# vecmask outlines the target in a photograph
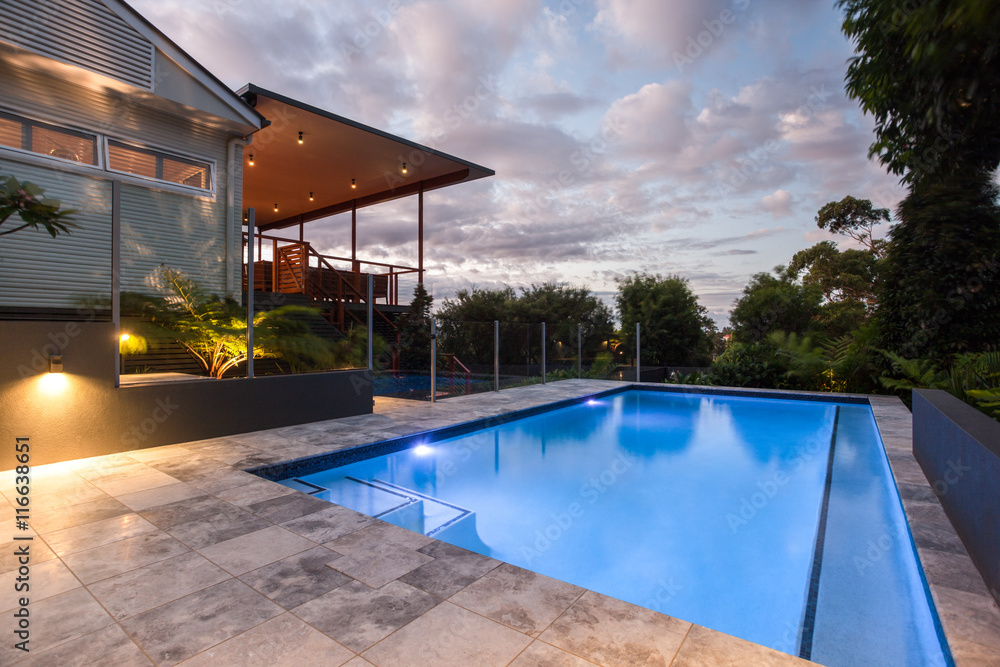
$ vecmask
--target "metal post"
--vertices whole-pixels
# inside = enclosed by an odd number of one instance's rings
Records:
[[[373,302],[373,275],[369,273],[367,281],[367,367],[369,371],[374,371],[373,358],[373,341],[374,335]]]
[[[255,223],[255,208],[249,207],[247,217],[248,221],[247,266],[247,358],[246,372],[248,380],[254,378],[254,329],[253,325],[254,319],[254,245]]]
[[[418,195],[418,280],[421,285],[424,281],[424,183],[420,180]]]
[[[436,401],[436,360],[437,354],[436,333],[437,329],[436,324],[436,319],[432,317],[431,322],[431,336],[430,334],[431,348],[430,387],[430,399],[432,403]]]
[[[494,320],[494,376],[495,392],[499,392],[499,321]]]
[[[641,340],[640,336],[641,330],[641,324],[637,322],[636,325],[636,382],[641,382]]]
[[[120,304],[120,281],[121,251],[120,244],[121,234],[120,221],[121,199],[121,183],[115,179],[112,184],[112,316],[115,340],[115,365],[114,386],[119,388],[122,362],[121,358]]]
[[[578,323],[578,379],[582,379],[582,324]]]
[[[542,346],[541,353],[541,370],[542,384],[546,384],[546,324],[544,321],[541,325],[541,342]]]

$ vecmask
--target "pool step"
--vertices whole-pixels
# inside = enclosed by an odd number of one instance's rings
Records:
[[[474,526],[474,512],[409,489],[381,480],[363,480],[351,477],[344,477],[326,482],[327,486],[322,487],[300,479],[284,480],[283,484],[289,487],[385,521],[430,536],[435,536],[471,518]]]

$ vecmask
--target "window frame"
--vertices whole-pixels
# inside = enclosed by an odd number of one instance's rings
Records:
[[[169,150],[165,150],[155,145],[138,142],[102,134],[103,153],[106,160],[105,171],[126,177],[140,180],[147,183],[153,183],[182,189],[186,192],[195,193],[202,196],[214,196],[216,192],[216,180],[217,164],[215,160],[206,159]],[[204,166],[208,168],[208,188],[200,188],[169,180],[112,169],[110,151],[112,142],[127,148],[131,148],[143,153],[151,154]]]
[[[82,138],[92,138],[94,142],[94,150],[96,161],[92,163],[78,161],[49,154],[4,144],[0,144],[0,149],[17,153],[21,155],[30,156],[44,160],[86,169],[104,171],[104,152],[102,148],[103,135],[78,128],[54,123],[10,111],[6,108],[0,106],[0,114],[16,122],[22,122],[22,127],[26,123],[30,126],[40,126],[50,128],[55,131],[78,136]]]

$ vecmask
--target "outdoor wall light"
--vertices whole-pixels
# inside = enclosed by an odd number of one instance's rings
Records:
[[[300,131],[298,133],[298,142],[299,144],[303,144],[304,143],[303,138],[303,133],[304,132]]]
[[[354,189],[356,189],[356,179],[352,178],[351,188]]]
[[[408,170],[405,162],[402,163],[402,168],[401,173],[405,175],[408,173]]]
[[[130,335],[127,333],[122,333],[120,337],[120,343],[124,343],[128,341],[130,339]]]
[[[275,203],[274,206],[274,212],[278,212],[279,208],[277,203]]]
[[[254,161],[254,156],[251,152],[251,154],[249,154],[248,162],[249,166],[254,166],[255,162]]]
[[[63,373],[63,363],[61,355],[51,355],[49,358],[49,373]]]
[[[314,194],[315,193],[311,192],[309,194],[309,199],[310,201],[314,201]]]

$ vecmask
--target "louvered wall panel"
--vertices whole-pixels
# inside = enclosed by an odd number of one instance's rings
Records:
[[[176,269],[197,282],[202,289],[221,296],[225,294],[226,255],[225,210],[209,202],[177,194],[154,191],[137,186],[125,185],[122,191],[122,261],[122,291],[137,291],[149,294],[167,294],[162,289],[160,266]]]
[[[99,0],[0,0],[0,39],[42,55],[85,68],[147,90],[152,90],[154,46]]]
[[[45,231],[27,229],[0,238],[0,307],[69,308],[78,307],[84,298],[101,298],[110,304],[111,286],[111,185],[109,181],[72,174],[61,173],[38,167],[0,159],[0,175],[16,175],[19,180],[32,182],[44,186],[46,196],[59,199],[65,207],[77,210],[73,221],[80,226],[67,235],[60,235],[53,240]],[[15,215],[3,225],[2,229],[10,229],[20,223]]]

